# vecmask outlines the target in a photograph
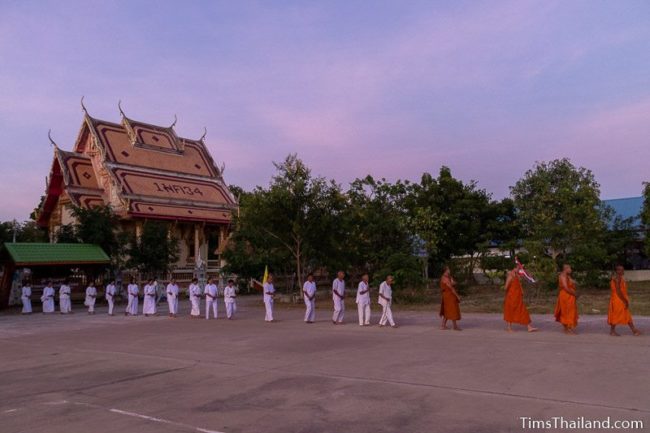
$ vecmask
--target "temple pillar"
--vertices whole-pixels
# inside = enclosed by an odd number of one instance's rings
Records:
[[[195,224],[194,227],[194,253],[195,261],[198,261],[198,259],[200,255],[200,229],[199,224]]]

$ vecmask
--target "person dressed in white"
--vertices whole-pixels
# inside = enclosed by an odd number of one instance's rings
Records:
[[[146,318],[152,315],[156,315],[156,299],[157,291],[156,293],[157,285],[157,280],[151,279],[145,287],[143,291],[144,295],[143,304],[143,313]]]
[[[46,314],[54,313],[55,309],[54,302],[55,291],[52,285],[52,281],[47,281],[47,285],[44,289],[41,297],[42,307],[42,312]]]
[[[234,280],[229,279],[227,285],[224,289],[224,302],[226,309],[227,320],[232,320],[237,309],[236,302],[236,288],[234,285]]]
[[[274,296],[275,290],[273,284],[273,277],[270,273],[267,278],[267,282],[263,286],[263,291],[264,293],[263,298],[265,306],[265,322],[274,322],[273,313],[273,308]]]
[[[207,283],[205,287],[205,299],[206,297],[205,316],[206,320],[209,320],[210,310],[212,310],[214,319],[218,319],[218,305],[217,303],[218,289],[217,285],[213,283],[213,279],[209,278]]]
[[[92,315],[95,313],[94,310],[97,294],[97,290],[93,282],[91,281],[86,289],[84,305],[88,307],[88,314]]]
[[[71,313],[71,289],[68,284],[68,280],[66,278],[60,287],[59,292],[59,296],[60,314],[67,314]]]
[[[303,286],[303,296],[306,308],[304,320],[307,323],[314,323],[315,319],[315,309],[316,285],[313,274],[309,273],[305,282]]]
[[[127,288],[128,296],[128,303],[126,308],[125,315],[137,316],[138,312],[138,302],[139,288],[135,281],[133,277],[130,283]]]
[[[178,313],[178,304],[179,288],[177,284],[175,279],[171,279],[170,283],[166,287],[168,307],[169,307],[169,317],[176,318]]]
[[[21,290],[22,313],[27,315],[32,314],[32,310],[31,297],[32,291],[29,282],[25,282]]]
[[[356,298],[356,302],[358,307],[359,326],[370,326],[371,304],[370,295],[369,276],[366,272],[362,275],[362,279],[358,286]]]
[[[345,295],[345,279],[344,281],[345,274],[342,270],[337,273],[337,278],[333,280],[332,289],[332,293],[334,306],[334,310],[332,320],[333,324],[343,324],[344,313],[345,309],[345,305],[344,301]]]
[[[398,328],[393,319],[391,307],[392,299],[392,290],[391,286],[393,282],[393,277],[390,275],[388,275],[385,281],[381,283],[379,290],[379,297],[378,302],[382,307],[382,314],[381,318],[379,322],[379,326],[382,327],[389,323],[392,328]]]
[[[198,283],[198,278],[193,278],[188,290],[189,295],[191,304],[191,311],[190,313],[192,318],[200,318],[201,313],[200,312],[200,307],[201,289]]]
[[[105,295],[105,299],[107,300],[108,306],[108,314],[109,316],[113,316],[114,303],[114,299],[117,292],[114,279],[106,286]]]

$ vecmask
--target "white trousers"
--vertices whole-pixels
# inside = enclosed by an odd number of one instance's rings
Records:
[[[106,299],[108,304],[108,314],[111,315],[113,314],[114,304],[114,300],[113,296],[109,296],[111,295],[107,296],[106,295]]]
[[[357,304],[358,306],[358,311],[359,325],[369,325],[370,323],[371,310],[370,306],[370,302],[361,302]]]
[[[22,312],[23,313],[32,313],[32,309],[31,300],[29,297],[21,297],[22,305],[23,305]]]
[[[65,297],[61,297],[59,298],[60,306],[60,312],[66,314],[71,312],[71,302],[70,297],[66,296]]]
[[[174,314],[174,315],[178,314],[178,298],[176,297],[169,297],[168,295],[167,299],[169,314]]]
[[[273,321],[273,299],[267,299],[269,300],[264,300],[266,316],[265,314],[265,321]]]
[[[200,316],[200,298],[196,296],[192,296],[190,299],[191,303],[191,315],[194,316]]]
[[[85,304],[87,306],[89,314],[94,312],[95,301],[95,298],[91,298],[91,299],[86,301]]]
[[[386,325],[387,321],[391,326],[395,326],[395,322],[394,322],[390,303],[385,303],[387,304],[381,304],[382,306],[382,314],[381,318],[379,322],[380,325]]]
[[[136,296],[132,295],[128,295],[128,303],[126,308],[126,312],[130,315],[136,316],[138,313],[138,299]]]
[[[209,315],[211,308],[213,312],[213,316],[216,320],[218,317],[218,306],[217,299],[212,299],[208,297],[206,299],[206,309],[205,316],[206,320],[209,319]]]
[[[235,314],[237,309],[236,304],[235,302],[227,302],[225,303],[227,318],[230,319]]]
[[[54,299],[52,298],[48,298],[42,302],[42,309],[43,313],[52,313],[55,311],[54,308]]]
[[[304,300],[306,308],[304,320],[306,322],[314,322],[315,320],[315,299],[310,300],[310,299],[305,298]]]
[[[334,310],[332,320],[339,323],[343,322],[345,307],[344,300],[340,298],[336,297],[336,299],[334,299]]]

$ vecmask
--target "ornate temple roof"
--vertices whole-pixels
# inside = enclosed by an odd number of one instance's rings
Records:
[[[66,196],[75,206],[90,207],[99,204],[110,204],[119,215],[126,218],[133,217],[226,223],[230,221],[232,212],[237,206],[236,200],[224,182],[221,171],[216,165],[202,138],[198,140],[178,137],[172,126],[162,127],[130,119],[122,112],[122,123],[116,123],[93,118],[86,113],[72,151],[64,151],[55,146],[53,162],[47,183],[46,196],[39,213],[39,224],[46,226],[61,196]]]

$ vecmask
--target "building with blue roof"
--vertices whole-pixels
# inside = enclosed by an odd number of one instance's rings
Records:
[[[616,215],[622,219],[632,218],[633,226],[637,229],[641,224],[640,215],[643,205],[643,199],[642,195],[637,197],[632,197],[615,199],[603,200],[603,203],[611,207],[614,211]]]

